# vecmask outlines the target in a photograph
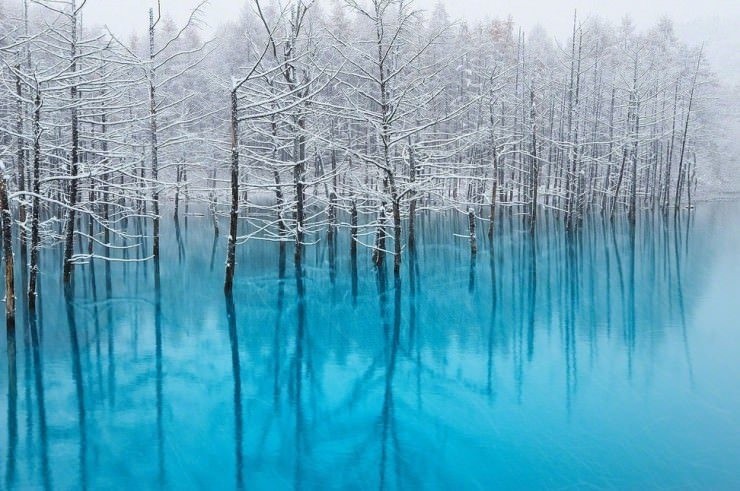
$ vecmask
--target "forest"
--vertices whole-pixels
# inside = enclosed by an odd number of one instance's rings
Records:
[[[734,58],[717,47],[737,45],[740,11],[723,0],[590,2],[593,11],[572,10],[585,2],[431,0],[0,0],[0,234],[4,336],[0,336],[0,489],[379,489],[740,489],[739,296],[740,195],[737,188],[740,79]]]
[[[73,284],[76,266],[97,262],[159,262],[161,223],[194,215],[209,216],[213,235],[226,243],[224,290],[229,293],[244,264],[237,264],[236,251],[257,240],[291,243],[297,264],[306,245],[348,237],[351,255],[397,271],[416,246],[417,217],[450,212],[466,217],[465,246],[475,256],[480,242],[497,234],[497,222],[505,216],[521,221],[535,234],[537,218],[546,213],[569,233],[577,232],[588,215],[635,224],[643,210],[668,215],[694,206],[698,184],[711,170],[706,158],[712,145],[715,78],[699,46],[687,46],[678,39],[669,18],[642,32],[627,18],[617,25],[574,12],[571,36],[559,41],[540,28],[525,33],[509,18],[467,22],[451,19],[441,3],[427,12],[404,0],[293,1],[285,3],[251,0],[211,34],[202,21],[207,2],[198,5],[181,26],[168,19],[161,7],[141,12],[141,29],[127,38],[85,23],[86,0],[1,0],[0,11],[0,159],[3,175],[0,184],[7,326],[14,324],[17,297],[23,295],[31,312],[37,303],[41,256],[52,247],[64,251],[58,273],[65,286]]]

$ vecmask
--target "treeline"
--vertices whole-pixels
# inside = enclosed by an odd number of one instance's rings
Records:
[[[676,38],[669,20],[641,33],[627,19],[617,26],[574,16],[572,35],[560,44],[540,29],[525,34],[510,20],[483,20],[473,24],[451,21],[441,5],[426,13],[411,2],[398,0],[291,1],[287,5],[249,0],[236,20],[219,27],[213,39],[205,40],[200,25],[205,5],[198,6],[182,27],[163,17],[158,7],[143,13],[140,33],[127,39],[84,23],[84,0],[0,0],[0,152],[5,178],[0,186],[6,268],[6,309],[10,325],[14,307],[13,242],[16,238],[29,283],[23,285],[31,311],[35,307],[40,249],[45,245],[63,244],[63,282],[71,284],[75,265],[97,259],[109,261],[158,260],[160,221],[165,214],[177,218],[195,204],[213,216],[214,233],[219,234],[219,216],[228,214],[226,291],[232,290],[237,245],[253,238],[294,242],[297,261],[305,243],[351,234],[352,255],[364,244],[380,267],[389,256],[398,272],[405,250],[415,247],[415,217],[428,211],[455,208],[469,216],[471,251],[476,250],[476,226],[493,235],[497,214],[509,212],[525,218],[534,232],[538,212],[553,213],[573,232],[587,213],[627,217],[633,224],[640,209],[668,211],[691,206],[701,164],[697,157],[712,135],[708,83],[712,79],[700,49],[685,46]],[[152,249],[141,254],[142,238],[151,237]]]

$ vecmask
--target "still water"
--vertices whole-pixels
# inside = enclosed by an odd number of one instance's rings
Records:
[[[222,295],[224,236],[214,239],[209,219],[193,217],[166,225],[159,272],[152,262],[79,265],[73,297],[66,301],[59,283],[59,251],[44,250],[40,316],[20,322],[14,338],[1,336],[0,417],[0,489],[385,489],[678,488],[727,489],[740,487],[740,217],[739,202],[701,204],[694,214],[664,220],[657,216],[642,215],[634,232],[624,223],[605,224],[597,217],[586,219],[579,233],[568,236],[553,217],[542,217],[534,240],[516,219],[501,218],[494,243],[481,236],[478,256],[471,261],[462,218],[422,218],[416,256],[406,257],[400,278],[376,272],[362,247],[353,266],[345,229],[334,248],[324,240],[307,247],[301,268],[293,263],[292,245],[253,241],[241,246],[233,302]]]

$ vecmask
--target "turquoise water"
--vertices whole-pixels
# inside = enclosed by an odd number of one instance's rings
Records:
[[[37,321],[21,321],[14,338],[0,340],[0,359],[7,368],[0,377],[0,488],[9,489],[292,489],[690,488],[721,489],[740,488],[740,260],[740,203],[701,204],[694,214],[675,220],[643,215],[633,233],[625,223],[605,224],[597,217],[587,218],[579,232],[569,237],[552,217],[542,217],[534,240],[515,218],[501,218],[493,245],[481,236],[478,256],[472,261],[464,235],[466,218],[423,218],[416,258],[406,257],[400,278],[374,271],[367,250],[361,248],[353,270],[345,229],[334,249],[325,240],[307,247],[302,267],[295,267],[291,245],[254,241],[240,247],[233,304],[222,293],[224,236],[214,239],[209,218],[180,220],[179,232],[167,222],[159,274],[153,263],[97,264],[78,267],[74,294],[67,303],[58,282],[59,251],[44,251],[41,312]]]

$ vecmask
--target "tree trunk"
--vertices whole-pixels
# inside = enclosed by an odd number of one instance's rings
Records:
[[[238,136],[238,100],[236,87],[231,91],[231,137],[232,141],[231,158],[231,199],[230,220],[229,235],[227,245],[226,275],[224,289],[227,294],[231,292],[233,288],[233,282],[235,267],[235,251],[238,227],[239,199],[239,152],[238,147],[239,143]]]
[[[25,150],[23,142],[24,112],[24,108],[23,95],[20,74],[20,66],[16,66],[16,94],[18,99],[17,104],[17,119],[16,123],[17,143],[17,176],[18,190],[22,197],[18,207],[19,221],[21,225],[19,232],[21,255],[22,260],[26,255],[26,243],[25,224],[27,217],[27,211],[25,203],[26,197],[22,194],[25,190]]]
[[[77,216],[76,212],[78,188],[79,133],[78,110],[77,106],[78,94],[77,82],[72,78],[70,93],[71,104],[71,129],[72,137],[70,157],[70,178],[69,205],[66,230],[63,271],[63,279],[65,284],[69,284],[72,278],[73,266],[72,259],[73,255],[75,228]],[[76,72],[77,58],[77,31],[76,0],[71,0],[72,11],[71,60],[69,71],[74,78]]]
[[[28,301],[29,309],[32,313],[35,309],[37,297],[37,285],[40,238],[39,222],[40,218],[40,163],[41,157],[40,146],[41,130],[40,126],[41,100],[41,94],[37,85],[36,91],[34,112],[33,119],[33,163],[31,185],[33,194],[32,203],[31,234],[30,269],[28,291]]]
[[[679,159],[678,171],[675,202],[675,209],[678,210],[680,206],[682,187],[685,179],[683,166],[686,144],[688,137],[688,131],[691,112],[696,81],[701,62],[702,51],[699,52],[697,62],[691,85],[683,135],[682,136],[681,149]]]
[[[468,211],[469,235],[469,240],[471,252],[471,255],[475,256],[477,253],[477,248],[476,225],[476,221],[475,212],[472,206]]]
[[[12,238],[12,226],[13,218],[9,203],[7,181],[4,167],[2,165],[0,179],[0,212],[2,213],[3,245],[3,253],[5,261],[5,297],[6,327],[9,332],[15,330],[15,315],[16,311],[15,304],[16,300],[14,282],[14,262]]]
[[[152,194],[153,208],[153,257],[159,258],[160,240],[160,220],[159,197],[158,170],[158,150],[157,117],[156,92],[154,63],[155,53],[155,35],[154,12],[151,8],[149,14],[149,47],[150,53],[149,60],[150,64],[149,71],[150,121],[151,169],[151,176],[153,188]]]

